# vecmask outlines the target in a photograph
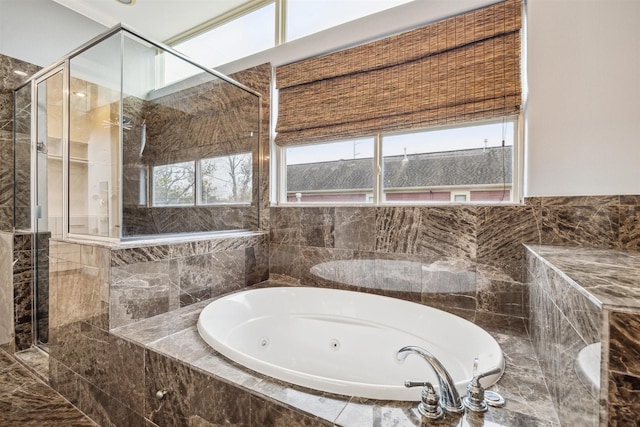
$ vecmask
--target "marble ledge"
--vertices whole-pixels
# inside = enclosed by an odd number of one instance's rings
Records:
[[[640,252],[609,249],[599,249],[563,246],[539,245],[524,245],[527,250],[559,274],[566,278],[579,292],[592,301],[599,307],[612,310],[640,310]]]
[[[102,247],[113,250],[165,245],[172,245],[195,242],[236,238],[245,238],[266,235],[268,232],[244,230],[238,230],[236,231],[220,231],[189,233],[180,233],[162,234],[110,240],[96,240],[76,238],[59,239],[53,238],[52,241],[63,243],[69,243]]]
[[[503,348],[508,369],[494,389],[507,398],[507,406],[501,409],[492,408],[484,415],[467,414],[463,416],[455,416],[447,414],[445,418],[434,422],[424,423],[417,411],[417,402],[381,401],[329,394],[300,387],[259,374],[230,361],[209,347],[199,336],[196,325],[199,312],[212,300],[206,300],[193,305],[112,330],[113,334],[136,343],[151,351],[161,354],[217,379],[233,384],[241,390],[262,399],[274,402],[315,419],[319,425],[356,426],[360,427],[370,425],[406,427],[417,426],[483,427],[559,426],[550,397],[547,392],[529,338],[520,334],[508,335],[499,325],[491,332]]]

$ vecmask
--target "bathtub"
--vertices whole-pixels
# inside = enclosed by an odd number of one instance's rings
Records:
[[[249,290],[227,295],[211,302],[201,312],[197,325],[200,335],[212,348],[228,358],[257,372],[291,383],[329,393],[383,400],[420,401],[420,388],[404,388],[404,381],[429,381],[438,386],[435,375],[424,359],[412,354],[403,362],[397,361],[396,352],[402,347],[410,345],[423,347],[436,356],[450,373],[461,396],[466,392],[466,385],[471,380],[474,358],[478,357],[480,372],[500,367],[501,373],[482,378],[485,388],[495,383],[504,369],[504,358],[499,344],[483,329],[459,317],[440,310],[407,301],[370,294],[334,289],[302,287],[275,287]]]

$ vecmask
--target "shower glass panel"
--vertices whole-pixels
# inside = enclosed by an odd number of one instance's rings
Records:
[[[200,66],[180,54],[140,36],[128,29],[117,26],[78,49],[62,60],[37,74],[22,88],[15,91],[16,111],[16,189],[25,188],[16,192],[15,227],[27,230],[44,230],[63,240],[69,237],[111,242],[165,234],[259,229],[259,161],[260,99],[258,94],[225,76]],[[38,98],[38,130],[41,134],[45,122],[40,110],[44,104],[48,114],[56,114],[57,129],[37,141],[44,151],[36,152],[32,126],[29,114],[35,115],[34,96]],[[55,203],[34,203],[35,197],[30,191],[37,186],[29,181],[36,181],[49,199]],[[165,63],[182,63],[183,76],[165,76]],[[38,163],[41,169],[36,176],[30,176],[28,166]],[[49,79],[58,70],[55,93]]]
[[[120,136],[124,125],[121,110],[122,59],[120,34],[115,34],[76,56],[71,59],[69,65],[70,74],[69,149],[69,210],[68,227],[68,234],[120,238],[119,210],[120,206],[119,196],[120,180]]]
[[[258,229],[258,174],[259,101],[256,95],[219,77],[133,34],[125,33],[123,41],[123,86],[122,103],[123,115],[122,138],[123,144],[122,237],[127,238],[170,233],[214,231],[240,229]],[[183,78],[165,76],[166,63],[181,63]],[[219,159],[218,164],[210,159]]]

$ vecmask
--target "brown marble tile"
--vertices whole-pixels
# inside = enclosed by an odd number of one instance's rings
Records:
[[[347,265],[340,261],[348,261],[353,259],[353,251],[342,249],[335,249],[308,247],[302,247],[300,253],[300,278],[301,284],[309,286],[334,287],[338,286],[347,287],[353,287],[353,270],[345,267]]]
[[[613,206],[542,206],[542,244],[556,244],[604,248],[614,248],[618,247],[619,212],[617,207]]]
[[[278,404],[251,395],[250,404],[250,426],[255,427],[261,426],[268,427],[292,426],[307,427],[332,426],[331,422],[306,415]]]
[[[619,216],[620,226],[618,231],[619,235],[619,245],[623,249],[640,251],[640,205],[637,204],[629,206],[621,206],[619,209]]]
[[[619,204],[620,200],[620,196],[610,196],[560,196],[540,197],[539,199],[542,206],[615,206]]]
[[[623,426],[632,426],[637,425],[638,419],[638,415],[640,412],[640,378],[632,376],[611,372],[608,379],[609,385],[608,390],[608,414],[607,425],[612,427]]]
[[[521,242],[528,240],[533,240],[537,241],[539,230],[533,211],[529,207],[513,206],[497,206],[495,207],[484,207],[479,216],[477,238],[478,251],[477,256],[478,263],[484,265],[501,270],[515,281],[522,281],[523,277],[522,265],[524,257],[524,250]]]
[[[60,395],[30,374],[26,369],[12,359],[5,353],[0,350],[0,425],[13,426],[43,425],[56,426],[95,426],[96,424],[79,411]]]
[[[522,318],[528,318],[529,314],[525,309],[525,300],[528,300],[528,286],[516,281],[503,281],[493,280],[485,278],[479,274],[477,285],[477,306],[479,310]]]
[[[298,246],[271,244],[270,249],[270,275],[287,276],[295,280],[300,280],[300,247]]]
[[[454,258],[472,262],[476,260],[478,244],[477,237],[478,215],[478,208],[471,206],[448,206],[446,207],[432,207],[422,208],[419,217],[415,219],[419,222],[419,232],[416,244],[416,252],[438,258],[450,259]]]
[[[618,372],[631,375],[640,376],[640,313],[610,312],[609,317],[609,368]]]
[[[143,427],[145,424],[144,417],[134,412],[122,402],[118,401],[90,383],[81,379],[79,382],[79,408],[101,426],[109,425],[139,427]]]
[[[245,275],[244,280],[244,285],[249,286],[269,279],[269,248],[268,243],[265,242],[261,244],[246,248],[244,251],[245,256],[244,261],[244,271]]]
[[[271,208],[271,227],[270,232],[271,240],[271,244],[280,245],[300,245],[301,225],[302,208],[288,207],[284,208],[280,207]]]
[[[371,252],[375,250],[376,235],[375,222],[375,208],[367,207],[335,207],[335,236],[334,241],[336,248],[348,249]]]
[[[335,245],[335,208],[331,207],[307,207],[302,209],[300,221],[300,245],[305,246],[327,248],[333,248]]]
[[[418,207],[380,207],[375,208],[376,244],[376,252],[401,253],[412,254],[417,252],[418,243],[420,239],[420,226],[422,219],[423,209]]]
[[[112,283],[110,289],[110,324],[112,328],[124,325],[145,318],[166,312],[177,307],[171,305],[172,300],[171,296],[179,286],[179,272],[174,268],[169,260],[144,262],[112,268]]]

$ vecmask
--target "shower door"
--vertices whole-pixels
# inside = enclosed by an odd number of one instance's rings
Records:
[[[49,336],[49,287],[52,273],[55,269],[56,264],[50,264],[50,251],[55,251],[55,242],[51,242],[51,238],[61,237],[63,232],[63,172],[65,155],[63,155],[66,144],[63,142],[65,133],[63,115],[64,92],[63,87],[63,68],[54,70],[36,81],[34,99],[36,99],[35,124],[35,146],[33,147],[34,205],[33,215],[34,241],[34,255],[33,322],[34,344],[46,350]]]

